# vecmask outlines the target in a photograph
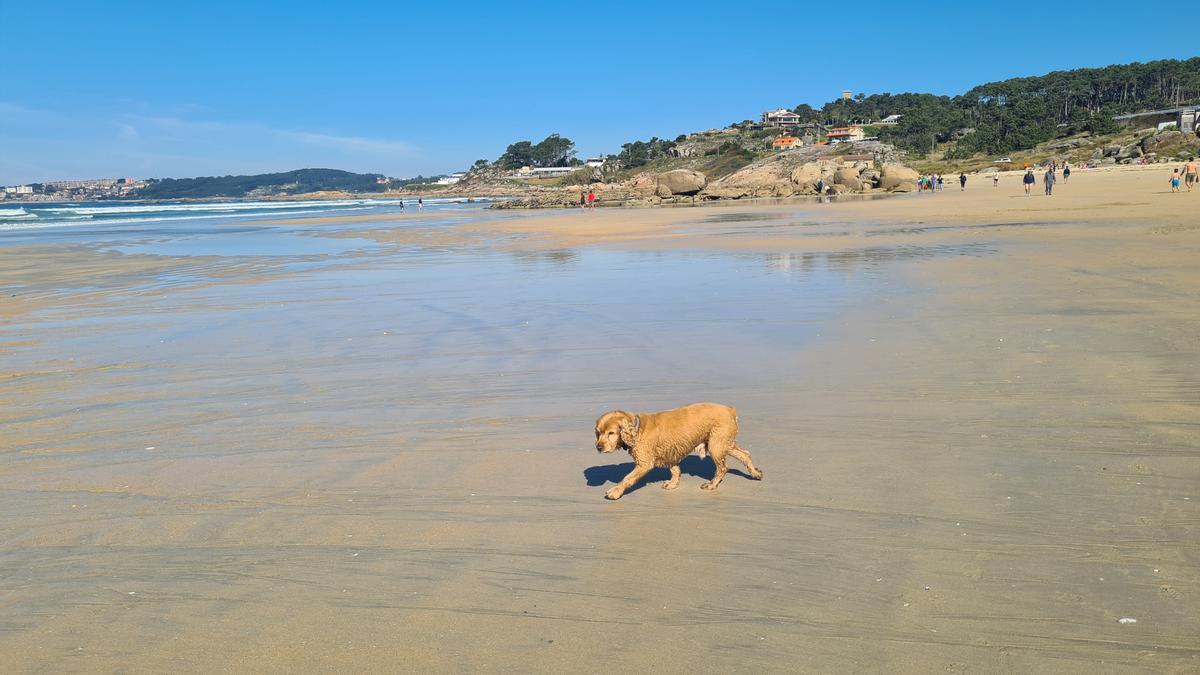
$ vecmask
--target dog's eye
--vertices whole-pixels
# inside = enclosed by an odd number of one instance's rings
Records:
[[[615,435],[615,432],[609,430],[608,435]]]

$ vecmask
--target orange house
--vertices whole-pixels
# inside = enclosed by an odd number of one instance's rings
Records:
[[[849,142],[863,140],[865,133],[861,127],[853,126],[845,127],[833,128],[829,130],[827,136],[830,141]]]
[[[779,136],[772,141],[772,148],[778,150],[785,150],[799,147],[803,144],[800,138],[789,136]]]

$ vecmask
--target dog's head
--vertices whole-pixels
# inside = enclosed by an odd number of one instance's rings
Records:
[[[633,447],[637,419],[634,414],[623,411],[610,411],[601,416],[597,421],[595,427],[597,452],[610,453],[618,449],[629,449]]]

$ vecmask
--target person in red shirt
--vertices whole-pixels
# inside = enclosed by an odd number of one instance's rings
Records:
[[[587,196],[588,208],[593,210],[595,206],[596,197],[594,189],[588,192]]]

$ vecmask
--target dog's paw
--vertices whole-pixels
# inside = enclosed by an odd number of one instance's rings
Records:
[[[755,480],[762,480],[764,475],[762,471],[757,469],[752,471],[750,475]]]
[[[667,482],[662,485],[663,490],[673,490],[678,487],[678,483]]]
[[[700,487],[702,490],[711,491],[716,489],[716,484],[715,486],[713,482],[710,481],[703,483]]]
[[[616,500],[621,498],[623,494],[623,491],[615,487],[608,490],[605,495],[605,498],[611,500]]]

